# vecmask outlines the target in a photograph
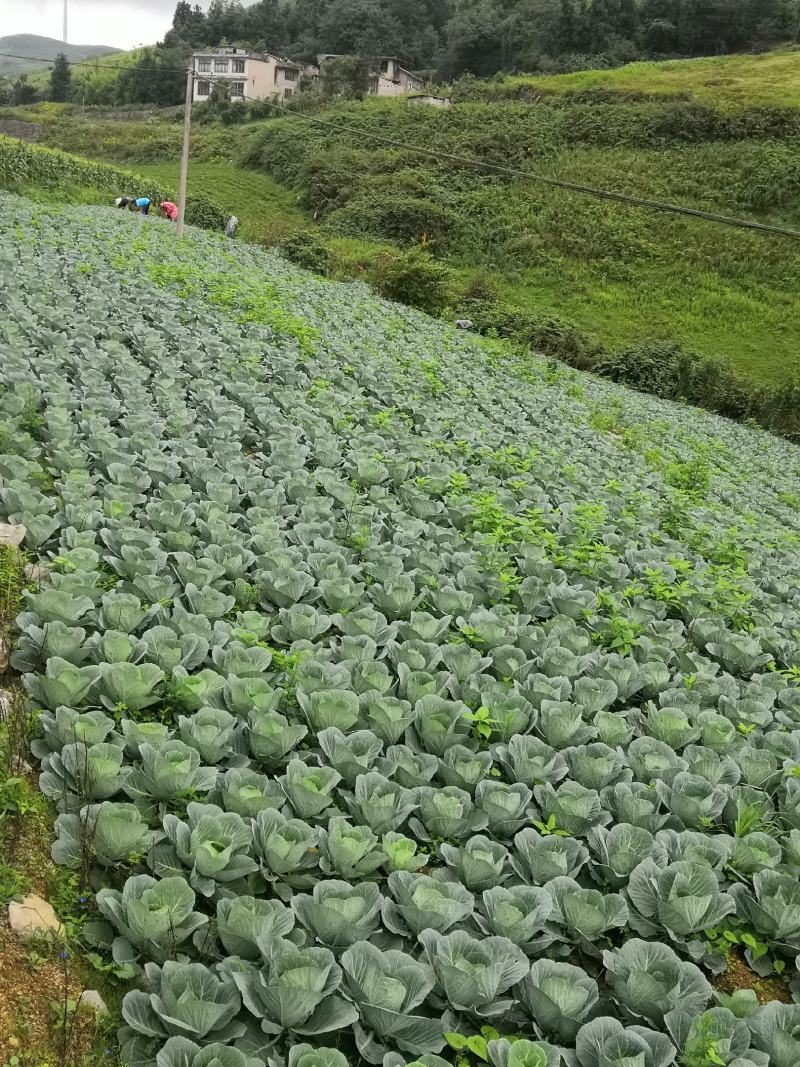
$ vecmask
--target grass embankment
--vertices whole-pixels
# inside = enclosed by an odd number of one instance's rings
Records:
[[[644,197],[762,220],[799,225],[800,167],[792,141],[800,127],[800,112],[748,112],[733,120],[710,109],[667,101],[549,99],[534,104],[465,102],[442,112],[383,102],[332,107],[323,118],[359,129],[358,134],[344,133],[290,116],[269,124],[247,160],[300,191],[308,208],[320,214],[328,233],[409,243],[425,233],[432,249],[464,272],[484,269],[497,295],[526,309],[568,317],[608,348],[665,338],[708,356],[725,355],[739,371],[761,380],[780,381],[799,369],[796,295],[800,274],[800,244],[572,194],[527,180],[501,178],[381,145],[370,137],[387,137],[442,152],[457,154]]]
[[[571,74],[539,77],[522,75],[500,79],[494,83],[496,94],[513,96],[528,89],[562,93],[585,90],[604,89],[651,93],[688,94],[697,101],[717,107],[731,109],[761,105],[800,107],[800,50],[787,50],[757,55],[729,55],[690,60],[632,63],[616,69],[579,71]]]
[[[307,225],[306,214],[298,207],[296,195],[265,173],[244,170],[227,163],[203,163],[193,162],[189,171],[188,194],[201,196],[210,200],[227,215],[237,215],[240,220],[239,236],[246,240],[266,244],[275,243],[289,231]],[[177,188],[179,170],[178,163],[144,164],[137,167],[138,173],[167,188]]]

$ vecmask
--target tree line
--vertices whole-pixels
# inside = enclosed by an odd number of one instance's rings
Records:
[[[246,7],[236,0],[213,0],[207,12],[185,0],[180,0],[164,42],[143,50],[136,63],[112,78],[93,78],[80,67],[72,81],[57,67],[48,97],[54,99],[72,98],[98,104],[176,104],[182,100],[184,80],[181,71],[193,50],[225,44],[273,52],[312,62],[320,52],[366,57],[391,55],[434,79],[448,81],[468,73],[487,78],[499,72],[553,72],[613,66],[639,59],[664,59],[766,49],[782,43],[796,43],[800,34],[800,0],[263,0]],[[26,103],[36,98],[36,90],[22,78],[6,94],[9,103]]]
[[[710,55],[772,46],[796,38],[800,8],[797,0],[264,0],[245,8],[235,0],[213,0],[207,13],[183,0],[177,6],[172,27],[165,42],[170,47],[185,41],[196,47],[216,45],[224,41],[258,46],[311,61],[319,52],[367,55],[397,55],[411,66],[449,79],[465,73],[488,76],[498,72],[549,70],[615,64],[639,58]]]

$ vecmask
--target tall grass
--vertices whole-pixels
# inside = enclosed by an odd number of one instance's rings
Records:
[[[725,110],[734,110],[755,105],[800,106],[800,50],[788,49],[759,55],[729,55],[698,59],[661,62],[639,62],[608,70],[590,70],[555,76],[512,76],[487,83],[487,97],[512,99],[534,91],[559,93],[573,91],[604,89],[661,94],[682,94]]]

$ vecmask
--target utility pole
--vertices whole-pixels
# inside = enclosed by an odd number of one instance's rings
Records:
[[[191,114],[194,85],[194,72],[193,67],[188,67],[187,76],[182,150],[180,172],[178,202],[178,215],[176,229],[176,237],[181,238],[184,232],[187,182],[189,157],[191,120]]]
[[[63,7],[63,40],[65,44],[67,42],[68,28],[68,0],[64,0]]]

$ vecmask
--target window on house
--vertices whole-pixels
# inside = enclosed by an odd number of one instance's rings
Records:
[[[382,60],[380,66],[381,73],[388,73],[390,68],[390,60]]]
[[[287,68],[283,70],[284,81],[297,81],[299,72],[295,69]]]
[[[293,94],[293,90],[289,88],[288,88],[284,90],[284,98],[286,99],[291,98]]]
[[[199,72],[203,72],[208,73],[211,71],[211,61],[208,59],[202,59],[198,61],[197,68]]]
[[[245,95],[245,85],[243,81],[234,81],[230,83],[230,95],[234,97]]]
[[[237,74],[245,74],[245,60],[241,59],[234,59],[232,62],[232,73]]]
[[[226,59],[222,60],[217,58],[214,63],[214,69],[215,73],[227,73],[229,70],[229,61]]]
[[[210,82],[207,80],[199,80],[197,83],[197,97],[208,97],[210,94]]]

